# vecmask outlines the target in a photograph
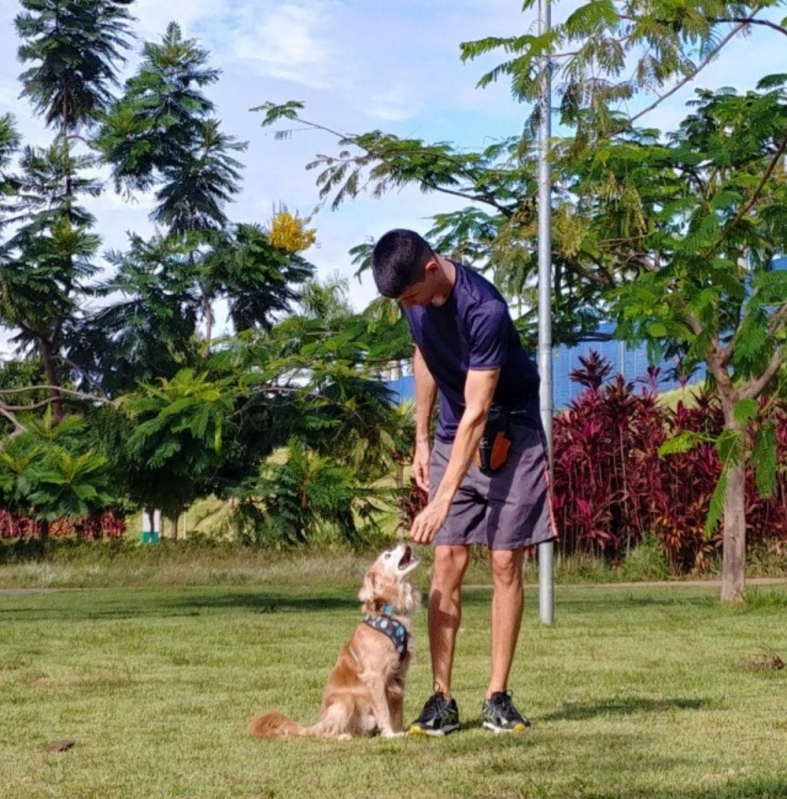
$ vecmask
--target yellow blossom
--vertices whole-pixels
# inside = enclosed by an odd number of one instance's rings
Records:
[[[297,213],[293,214],[283,206],[275,213],[270,222],[269,239],[274,246],[285,251],[293,253],[305,251],[314,244],[316,237],[316,229],[306,227],[310,221],[310,217],[302,218]]]

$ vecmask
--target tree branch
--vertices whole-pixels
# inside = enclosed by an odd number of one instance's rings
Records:
[[[36,385],[20,388],[4,389],[0,389],[0,396],[12,394],[16,394],[39,390],[58,391],[78,399],[95,402],[108,402],[109,400],[105,398],[57,386],[47,385]],[[53,397],[46,401],[51,401],[56,398]]]
[[[11,434],[13,438],[25,432],[28,429],[21,424],[14,413],[2,403],[0,401],[0,414],[11,422],[14,426],[14,432]]]
[[[734,218],[725,228],[720,238],[710,250],[703,254],[703,258],[710,258],[716,253],[733,230],[754,205],[760,193],[768,180],[779,163],[787,148],[787,135],[786,135],[748,201],[743,205]]]
[[[713,49],[693,72],[680,81],[667,92],[659,97],[650,105],[627,120],[625,124],[621,126],[610,134],[610,137],[618,135],[630,127],[635,121],[653,110],[660,105],[663,101],[671,96],[696,77],[715,57],[726,44],[749,23],[753,21],[752,17],[741,22],[721,40],[717,46]]]
[[[753,380],[741,391],[741,398],[757,398],[767,387],[770,382],[778,372],[785,361],[785,355],[780,348],[776,348],[768,365],[760,377]]]

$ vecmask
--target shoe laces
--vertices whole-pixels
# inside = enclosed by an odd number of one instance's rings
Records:
[[[424,715],[434,716],[439,714],[444,710],[450,706],[450,701],[443,693],[436,692],[428,699],[424,707]]]
[[[491,705],[496,711],[500,711],[507,714],[512,711],[518,713],[513,704],[511,691],[506,691],[502,692],[497,692],[493,693],[489,700]]]

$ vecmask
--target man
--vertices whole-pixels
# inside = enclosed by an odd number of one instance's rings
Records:
[[[507,686],[520,627],[523,605],[522,568],[525,548],[554,538],[547,489],[547,464],[539,408],[537,369],[521,344],[503,297],[488,280],[472,269],[436,254],[422,237],[413,231],[397,229],[384,234],[374,247],[372,263],[375,282],[381,294],[398,300],[408,321],[415,344],[413,367],[416,403],[416,443],[413,464],[415,481],[429,493],[429,502],[414,521],[409,535],[417,544],[435,543],[434,570],[427,609],[434,692],[407,732],[441,736],[460,728],[458,708],[450,690],[457,632],[461,621],[463,579],[469,562],[469,545],[487,545],[493,584],[490,678],[482,708],[483,726],[495,732],[523,732],[531,724],[514,706]],[[430,420],[439,397],[439,413],[434,446],[430,448]]]

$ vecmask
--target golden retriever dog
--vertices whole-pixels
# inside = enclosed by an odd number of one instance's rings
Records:
[[[319,720],[313,726],[305,727],[278,712],[269,712],[255,718],[249,727],[252,734],[262,737],[295,736],[321,736],[345,739],[377,732],[385,738],[403,735],[403,699],[406,674],[411,660],[410,615],[420,606],[421,596],[408,582],[408,576],[419,564],[408,544],[400,543],[395,549],[383,552],[366,572],[358,595],[364,616],[356,628],[350,641],[341,649],[323,694]]]

